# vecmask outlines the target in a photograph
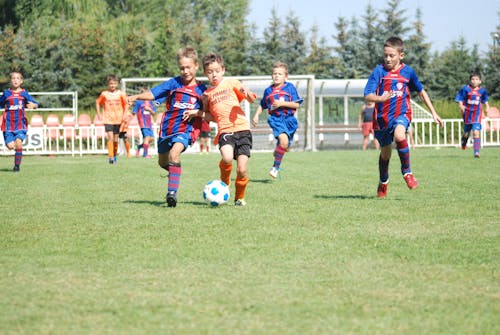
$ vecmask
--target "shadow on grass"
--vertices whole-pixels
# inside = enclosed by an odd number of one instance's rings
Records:
[[[166,202],[165,201],[147,200],[126,200],[125,203],[132,204],[136,204],[140,205],[144,204],[159,207],[168,207]],[[177,204],[189,204],[199,206],[206,206],[206,202],[194,201],[178,201]]]
[[[266,179],[250,179],[251,182],[260,183],[266,184],[274,182],[274,180]]]
[[[321,199],[375,199],[378,198],[374,195],[375,196],[359,195],[314,195],[314,198]]]

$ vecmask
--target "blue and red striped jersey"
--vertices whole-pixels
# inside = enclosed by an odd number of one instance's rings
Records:
[[[392,92],[391,98],[384,102],[376,103],[375,110],[374,129],[385,129],[391,125],[393,121],[404,115],[410,122],[412,119],[412,112],[410,102],[410,91],[422,92],[423,86],[419,80],[414,70],[409,66],[403,63],[399,69],[392,71],[387,71],[383,65],[378,65],[371,74],[365,87],[364,94],[365,97],[371,93],[381,96],[385,92]]]
[[[27,122],[25,109],[28,102],[31,102],[38,105],[38,104],[25,89],[16,92],[11,89],[8,89],[4,91],[2,96],[0,96],[0,107],[6,108],[3,115],[2,131],[6,131],[10,132],[20,130],[27,130]]]
[[[279,100],[290,102],[295,102],[301,104],[303,103],[303,99],[299,96],[297,91],[295,87],[292,83],[286,82],[282,86],[276,87],[272,85],[265,89],[264,92],[263,97],[260,102],[260,106],[264,109],[267,109],[269,114],[277,116],[283,116],[292,115],[297,111],[294,109],[285,108],[281,107],[272,111],[272,105],[274,101]]]
[[[148,128],[152,129],[153,122],[152,117],[150,110],[156,113],[156,108],[155,104],[151,101],[145,100],[137,100],[134,105],[132,113],[137,116],[138,122],[140,128]]]
[[[185,111],[190,110],[202,109],[202,93],[206,90],[206,86],[198,80],[195,85],[188,86],[183,84],[181,77],[178,76],[152,88],[151,91],[155,99],[161,101],[161,98],[165,98],[166,110],[162,118],[160,129],[159,136],[163,137],[178,133],[191,133],[193,120],[189,121],[183,121],[182,118]]]
[[[481,123],[482,119],[483,109],[482,104],[488,102],[488,96],[487,92],[483,87],[479,86],[475,88],[469,85],[464,85],[459,91],[455,98],[455,102],[462,102],[464,106],[464,114],[463,116],[465,124]]]

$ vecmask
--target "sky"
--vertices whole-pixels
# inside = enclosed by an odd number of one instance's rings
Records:
[[[488,52],[488,45],[494,44],[491,34],[496,30],[496,26],[500,24],[500,0],[479,0],[475,1],[465,0],[401,0],[400,9],[406,9],[405,15],[412,24],[417,7],[421,9],[426,41],[431,43],[431,50],[440,52],[448,48],[453,41],[457,41],[463,35],[469,45],[477,44],[481,54]],[[272,8],[276,8],[278,16],[284,20],[291,10],[301,21],[301,31],[308,32],[315,23],[319,29],[319,35],[326,38],[330,43],[334,44],[331,36],[336,34],[335,23],[339,17],[351,18],[355,15],[360,21],[360,25],[368,3],[370,2],[376,11],[386,8],[387,1],[375,0],[349,0],[345,1],[323,0],[250,0],[250,11],[247,17],[248,21],[257,25],[260,37],[263,29],[268,26]]]

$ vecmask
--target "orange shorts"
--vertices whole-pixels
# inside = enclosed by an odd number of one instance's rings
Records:
[[[370,120],[370,122],[364,122],[362,125],[362,132],[363,136],[367,136],[374,133],[373,128],[373,124]]]

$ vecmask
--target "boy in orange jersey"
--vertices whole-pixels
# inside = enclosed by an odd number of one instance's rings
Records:
[[[250,150],[252,147],[252,137],[249,122],[243,110],[241,108],[240,103],[244,98],[251,103],[256,99],[256,95],[252,92],[244,87],[241,82],[235,79],[224,78],[225,68],[222,56],[212,53],[207,55],[203,59],[203,65],[204,73],[212,86],[206,90],[203,96],[204,118],[208,121],[215,121],[218,126],[218,133],[215,138],[214,143],[218,143],[222,158],[219,164],[221,180],[229,185],[232,168],[232,160],[237,160],[237,173],[235,185],[235,206],[246,206],[244,198],[247,184],[249,180],[248,175],[248,160],[250,156]]]
[[[120,126],[122,122],[124,114],[128,106],[125,93],[121,92],[118,88],[118,78],[114,75],[107,75],[107,81],[108,89],[102,92],[96,100],[96,112],[103,120],[105,128],[107,140],[108,158],[110,164],[116,164],[116,157],[118,149]],[[101,106],[103,106],[103,112],[101,115]]]

